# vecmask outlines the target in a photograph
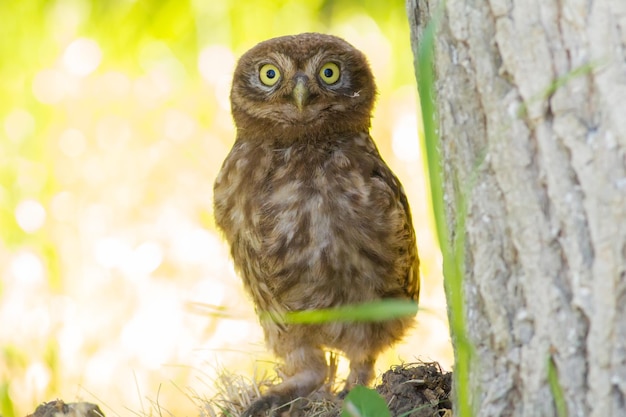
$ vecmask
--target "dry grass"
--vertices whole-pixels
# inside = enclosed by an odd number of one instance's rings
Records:
[[[261,375],[255,374],[252,379],[223,370],[214,382],[217,393],[213,398],[206,400],[201,400],[201,417],[238,417],[257,399],[270,387],[281,381],[281,372],[277,364],[277,376],[271,376],[266,373]],[[338,416],[341,407],[341,403],[334,394],[344,381],[337,381],[338,356],[335,352],[329,352],[329,372],[326,384],[306,398],[299,398],[293,401],[299,403],[297,407],[305,412],[304,417],[325,417]]]

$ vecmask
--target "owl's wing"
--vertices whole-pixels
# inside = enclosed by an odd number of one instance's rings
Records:
[[[379,179],[378,183],[386,188],[386,193],[391,199],[391,209],[387,212],[390,217],[387,225],[395,230],[390,230],[391,236],[395,236],[394,242],[397,250],[400,255],[397,261],[404,274],[397,278],[401,280],[400,284],[404,290],[406,295],[417,302],[419,298],[420,287],[419,270],[419,259],[417,251],[416,239],[408,199],[400,182],[381,157],[372,139],[368,136],[369,140],[366,147],[374,163],[371,175]]]
[[[409,242],[409,253],[414,256],[407,275],[406,288],[408,293],[415,301],[419,300],[420,283],[419,274],[419,258],[417,250],[416,239],[411,213],[407,197],[401,184],[395,175],[392,174],[393,176],[397,194],[404,211],[405,221],[405,228],[407,229],[410,236]]]
[[[406,279],[405,286],[408,295],[417,302],[419,301],[420,286],[419,269],[419,258],[417,250],[416,239],[410,210],[407,197],[402,186],[394,175],[395,180],[398,185],[399,198],[405,213],[405,226],[409,231],[410,237],[409,252],[413,257]]]

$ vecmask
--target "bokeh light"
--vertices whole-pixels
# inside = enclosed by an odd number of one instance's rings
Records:
[[[23,109],[13,109],[6,117],[4,123],[5,132],[7,137],[14,142],[18,143],[34,133],[35,129],[35,119],[29,112]]]
[[[17,223],[22,230],[28,233],[34,233],[42,227],[45,221],[46,215],[45,208],[37,201],[29,199],[19,202],[15,210],[15,215]]]
[[[10,265],[11,276],[7,278],[12,280],[15,287],[20,287],[26,290],[32,287],[37,287],[42,286],[45,282],[45,272],[40,258],[31,252],[23,251],[15,254]]]
[[[288,33],[319,31],[339,35],[363,50],[371,64],[380,90],[371,129],[382,154],[403,182],[411,203],[422,264],[423,288],[418,325],[405,341],[383,355],[376,366],[379,373],[400,360],[438,360],[448,369],[452,363],[441,276],[441,258],[434,237],[418,135],[417,98],[404,1],[309,0],[197,1],[100,2],[96,0],[0,1],[0,16],[11,16],[0,25],[0,95],[0,279],[0,416],[24,417],[42,402],[57,398],[97,402],[107,415],[150,414],[156,404],[175,415],[199,415],[199,399],[211,397],[221,368],[250,377],[256,372],[272,371],[274,359],[266,350],[256,316],[229,259],[229,250],[213,223],[212,184],[235,136],[229,108],[229,88],[237,57],[259,41]]]
[[[80,130],[72,128],[69,128],[62,133],[59,139],[59,146],[62,152],[67,156],[71,158],[76,158],[80,156],[84,151],[86,147],[86,139],[84,134]]]
[[[102,52],[97,42],[93,40],[84,38],[80,38],[71,42],[64,51],[62,59],[65,69],[71,74],[78,76],[83,77],[93,72],[99,65],[102,58]]]

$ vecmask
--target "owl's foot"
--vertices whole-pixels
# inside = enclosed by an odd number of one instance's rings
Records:
[[[253,402],[244,412],[241,417],[262,417],[266,416],[266,411],[272,411],[272,415],[274,415],[273,411],[279,411],[282,405],[282,399],[277,395],[266,395]]]
[[[344,400],[348,394],[349,394],[350,390],[349,388],[343,388],[338,394],[337,392],[337,396],[340,400]]]
[[[284,396],[276,394],[270,394],[263,396],[251,404],[244,412],[241,417],[264,417],[268,416],[273,417],[304,417],[304,412],[303,408],[305,404],[305,399],[301,398],[293,400]]]
[[[356,385],[363,385],[367,386],[373,378],[374,374],[374,367],[375,359],[371,357],[367,357],[364,359],[352,359],[350,363],[350,373],[342,390],[337,395],[338,398],[342,400],[347,396],[352,388]]]

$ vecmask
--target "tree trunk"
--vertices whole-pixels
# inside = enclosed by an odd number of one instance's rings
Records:
[[[414,50],[428,22],[443,7],[435,32],[434,66],[436,99],[449,229],[454,230],[456,204],[464,193],[467,199],[465,275],[464,284],[466,331],[475,351],[469,382],[476,416],[557,416],[554,391],[548,382],[549,367],[554,366],[569,416],[626,416],[626,0],[446,0],[407,0]]]

